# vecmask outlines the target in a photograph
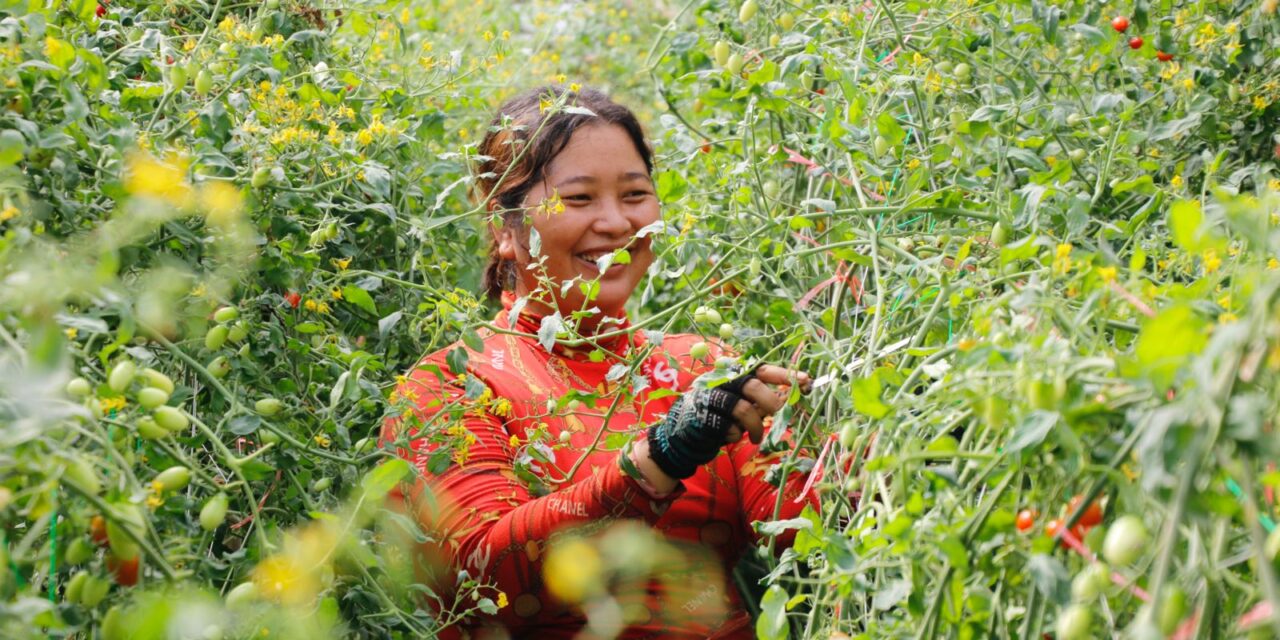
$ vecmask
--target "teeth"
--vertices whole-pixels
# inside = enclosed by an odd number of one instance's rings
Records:
[[[578,254],[579,257],[590,262],[595,262],[607,254],[607,253],[599,252],[601,253],[590,253]]]

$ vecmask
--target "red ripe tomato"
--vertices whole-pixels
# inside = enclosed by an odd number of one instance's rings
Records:
[[[1103,513],[1099,502],[1095,500],[1084,512],[1077,521],[1077,525],[1081,526],[1087,529],[1102,523]],[[1082,500],[1082,495],[1076,495],[1070,500],[1067,510],[1068,514],[1074,513],[1078,508]]]
[[[289,291],[284,296],[285,302],[291,307],[295,309],[299,306],[301,299],[300,293]]]
[[[1128,18],[1124,16],[1116,16],[1111,22],[1111,26],[1118,32],[1122,33],[1126,32],[1129,27],[1130,23]]]
[[[1142,48],[1144,41],[1141,37],[1135,36],[1129,40],[1128,44],[1130,48],[1136,50]]]
[[[1158,51],[1156,56],[1159,61],[1166,62],[1173,60],[1174,57],[1173,54],[1162,51]]]
[[[712,150],[712,146],[708,143],[701,145],[701,152],[705,154],[709,154]]]
[[[101,547],[108,546],[108,539],[105,520],[102,515],[96,515],[92,517],[90,524],[90,536],[93,542]]]
[[[1018,531],[1022,532],[1026,532],[1034,526],[1035,519],[1038,514],[1035,510],[1029,509],[1024,509],[1017,514],[1015,524]]]
[[[97,17],[101,18],[105,16],[107,12],[106,7],[102,4],[98,4],[95,13]]]
[[[1054,519],[1047,523],[1045,527],[1045,535],[1052,538],[1057,536],[1063,525],[1063,520],[1059,519]]]
[[[122,586],[133,586],[137,584],[139,575],[140,556],[136,556],[129,560],[124,560],[117,558],[113,555],[109,554],[107,558],[107,568],[113,573],[116,583]]]

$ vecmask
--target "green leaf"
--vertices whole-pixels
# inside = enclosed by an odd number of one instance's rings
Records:
[[[1015,426],[1013,435],[1005,449],[1010,453],[1017,452],[1029,447],[1033,447],[1040,444],[1058,422],[1061,415],[1055,412],[1037,410],[1027,415]]]
[[[412,468],[406,460],[397,457],[387,459],[376,467],[365,474],[361,482],[362,492],[364,499],[372,501],[381,501],[392,488],[408,475]]]
[[[789,638],[789,626],[786,619],[786,605],[789,599],[786,591],[780,585],[772,585],[763,596],[761,603],[761,612],[756,625],[757,639],[762,640],[784,640]]]
[[[1193,357],[1202,351],[1207,341],[1205,330],[1206,321],[1202,318],[1188,305],[1178,305],[1169,308],[1145,322],[1137,339],[1134,351],[1135,372],[1148,378],[1157,389],[1165,389],[1173,385],[1179,371]]]
[[[0,167],[6,167],[14,164],[22,160],[26,150],[27,145],[25,140],[21,133],[12,129],[8,129],[0,132]]]
[[[1200,237],[1203,220],[1203,214],[1199,202],[1190,200],[1185,200],[1174,203],[1169,209],[1169,226],[1172,232],[1174,242],[1179,248],[1189,252],[1198,252],[1201,247]]]
[[[876,121],[876,125],[878,133],[889,141],[891,145],[895,146],[899,145],[905,140],[906,132],[897,122],[895,118],[888,112],[885,112],[880,114]]]
[[[344,300],[366,311],[375,316],[379,315],[373,300],[371,296],[364,290],[354,285],[346,285],[342,291]]]

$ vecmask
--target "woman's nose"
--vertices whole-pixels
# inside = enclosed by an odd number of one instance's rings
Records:
[[[603,235],[615,236],[625,234],[631,231],[632,225],[625,211],[624,204],[619,199],[607,198],[602,200],[592,227],[593,231]]]

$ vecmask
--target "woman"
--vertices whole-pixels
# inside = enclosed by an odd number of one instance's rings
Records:
[[[689,352],[700,336],[672,335],[653,345],[642,331],[629,331],[624,305],[654,260],[651,237],[644,231],[659,220],[651,154],[634,114],[597,91],[550,87],[530,91],[503,104],[478,152],[482,157],[474,192],[490,213],[493,238],[485,287],[504,304],[478,351],[457,344],[426,357],[396,392],[414,403],[412,413],[389,421],[383,435],[421,469],[417,517],[436,537],[435,549],[454,571],[496,584],[498,614],[475,622],[467,632],[473,637],[752,638],[749,617],[728,577],[734,563],[758,538],[753,521],[795,517],[817,498],[801,492],[803,474],[785,477],[781,493],[763,477],[784,454],[757,454],[767,418],[785,405],[781,386],[810,384],[807,375],[767,364],[717,386],[693,388],[694,379],[710,371],[718,350],[698,360]],[[599,532],[619,521],[639,521],[660,535],[665,544],[640,560],[653,566],[639,588],[584,591],[543,566],[555,541]],[[550,345],[548,332],[574,317],[586,346]],[[632,375],[616,376],[618,363],[631,366]],[[462,351],[466,349],[465,373],[456,376]],[[613,550],[603,545],[598,552],[608,560]],[[438,589],[455,587],[448,579]]]

